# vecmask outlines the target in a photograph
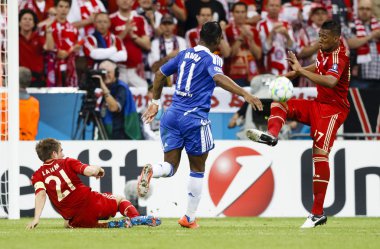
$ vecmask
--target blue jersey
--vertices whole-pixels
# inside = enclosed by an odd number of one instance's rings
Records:
[[[216,85],[212,77],[217,74],[223,74],[222,68],[223,64],[223,60],[219,56],[212,54],[208,48],[198,45],[199,46],[182,51],[174,58],[173,58],[163,65],[160,70],[165,76],[169,76],[177,72],[177,77],[175,93],[174,93],[170,109],[181,112],[186,113],[186,115],[202,117],[203,118],[207,118],[211,105],[211,98]]]

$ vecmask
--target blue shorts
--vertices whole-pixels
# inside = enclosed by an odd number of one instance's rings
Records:
[[[168,109],[163,115],[161,119],[160,126],[160,131],[162,144],[164,152],[167,152],[176,149],[185,147],[187,154],[194,155],[201,155],[213,149],[214,147],[214,143],[211,131],[211,122],[207,119],[198,118],[193,116],[186,115],[182,112]]]

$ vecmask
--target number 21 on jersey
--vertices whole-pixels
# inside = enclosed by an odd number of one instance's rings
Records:
[[[67,184],[70,189],[70,190],[64,190],[66,191],[62,192],[61,180],[59,177],[51,175],[46,178],[45,180],[45,184],[49,184],[51,182],[49,181],[54,181],[56,185],[56,190],[59,203],[60,202],[72,192],[69,191],[72,190],[72,191],[76,189],[67,175],[63,169],[62,168],[59,172],[63,179]]]

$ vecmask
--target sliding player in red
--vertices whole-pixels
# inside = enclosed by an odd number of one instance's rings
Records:
[[[131,203],[123,197],[119,196],[115,196],[109,193],[102,193],[91,191],[91,188],[83,184],[78,175],[92,176],[98,179],[104,176],[104,171],[101,167],[95,166],[87,165],[73,158],[64,158],[62,147],[60,142],[51,138],[47,138],[37,143],[36,147],[36,151],[40,159],[44,164],[32,175],[32,183],[35,189],[35,213],[33,221],[27,225],[27,229],[33,229],[39,224],[39,220],[48,196],[54,208],[65,220],[64,226],[67,228],[75,228],[79,227],[88,228],[128,228],[137,225],[141,225],[156,226],[161,224],[160,219],[152,216],[139,216],[139,213]],[[101,222],[97,222],[100,220],[105,220],[115,216],[118,211],[126,218],[117,221]]]

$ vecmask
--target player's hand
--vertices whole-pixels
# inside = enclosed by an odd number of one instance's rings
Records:
[[[147,111],[142,115],[142,118],[143,122],[147,124],[153,121],[158,112],[159,106],[155,104],[151,103],[148,107]]]
[[[255,111],[257,110],[261,111],[263,110],[263,106],[262,103],[259,98],[248,93],[247,94],[243,96],[245,100],[246,101],[250,104]]]
[[[39,222],[39,220],[34,219],[33,221],[29,223],[26,227],[26,229],[34,229],[36,226],[37,228],[37,226]]]
[[[104,177],[105,173],[104,169],[102,168],[101,167],[96,177],[96,179],[98,179],[102,177]]]
[[[299,62],[295,55],[292,51],[289,51],[288,54],[288,58],[286,59],[289,63],[292,69],[293,70],[297,73],[299,72],[302,67]]]

